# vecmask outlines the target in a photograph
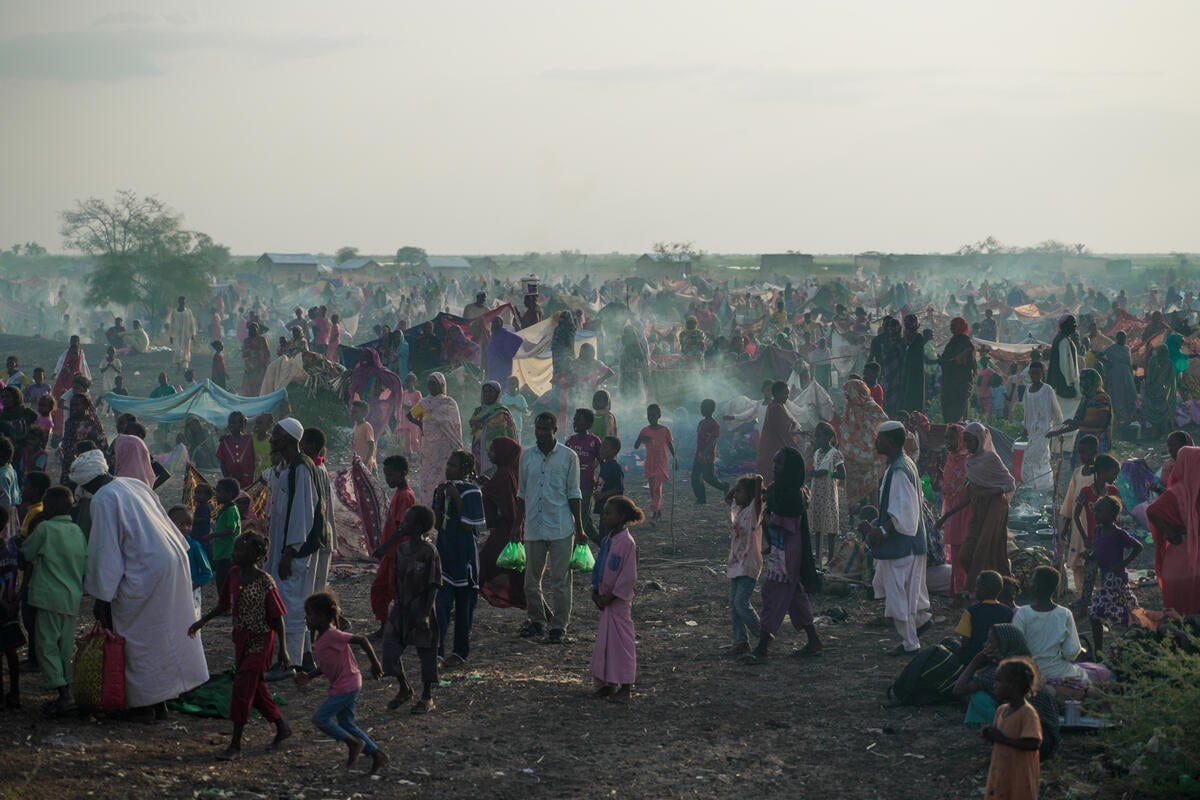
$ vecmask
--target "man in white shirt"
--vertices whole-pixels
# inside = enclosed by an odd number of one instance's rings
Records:
[[[177,308],[169,312],[168,321],[169,340],[175,351],[174,361],[182,369],[186,369],[190,366],[191,352],[193,341],[196,335],[196,323],[192,311],[186,307],[186,300],[185,296],[178,296],[177,301]]]
[[[562,643],[568,625],[572,606],[572,581],[570,562],[574,543],[586,543],[581,514],[580,470],[578,457],[575,452],[556,440],[557,420],[554,414],[545,411],[535,418],[535,446],[521,452],[517,501],[517,527],[523,530],[526,549],[525,587],[529,620],[520,633],[525,638],[541,636],[545,622],[549,621],[548,643]],[[544,594],[543,581],[547,584]]]
[[[916,465],[902,452],[908,433],[898,420],[881,424],[876,434],[876,449],[889,464],[880,486],[878,522],[874,525],[864,522],[859,525],[859,532],[868,539],[876,569],[873,585],[876,599],[885,599],[885,616],[891,620],[903,642],[888,655],[912,654],[920,649],[918,634],[931,622],[930,605],[926,583],[926,533],[921,513],[920,486]]]

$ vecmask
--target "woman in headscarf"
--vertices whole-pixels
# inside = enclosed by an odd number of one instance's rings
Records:
[[[703,366],[703,362],[706,342],[704,333],[699,329],[699,323],[696,316],[691,315],[686,318],[684,328],[679,335],[680,350],[685,366]]]
[[[270,347],[258,324],[252,322],[247,327],[247,335],[243,341],[242,352],[244,375],[241,390],[242,396],[253,397],[259,396],[267,367],[272,359]]]
[[[925,403],[925,340],[921,333],[918,317],[912,313],[904,317],[903,325],[904,329],[905,345],[900,398],[898,408],[905,411],[924,411]]]
[[[771,473],[773,461],[776,454],[785,448],[794,448],[799,446],[799,425],[787,407],[789,389],[784,381],[774,381],[770,387],[771,402],[767,404],[757,446],[756,472],[765,475]]]
[[[950,323],[951,337],[938,358],[938,362],[942,369],[942,385],[941,396],[943,420],[948,423],[961,421],[965,418],[971,391],[977,371],[977,365],[973,343],[970,338],[970,329],[965,319],[956,316]]]
[[[493,465],[490,459],[491,445],[497,438],[504,437],[515,439],[517,435],[515,423],[511,412],[508,407],[500,403],[501,387],[498,381],[488,381],[481,386],[480,404],[474,411],[469,421],[472,438],[472,452],[478,465],[478,474],[487,478]]]
[[[1155,573],[1162,595],[1163,607],[1185,615],[1200,614],[1200,447],[1186,446],[1178,449],[1167,490],[1146,509],[1155,545]]]
[[[953,689],[955,696],[968,700],[964,725],[988,725],[993,721],[998,705],[995,693],[997,668],[1000,662],[1008,658],[1019,657],[1031,658],[1031,652],[1022,631],[1011,623],[999,623],[991,626],[985,646],[964,668]],[[1053,690],[1040,683],[1038,689],[1028,700],[1037,712],[1041,723],[1043,736],[1039,754],[1042,760],[1052,757],[1061,741],[1058,707]]]
[[[988,429],[978,422],[971,422],[965,427],[962,438],[968,454],[964,462],[964,470],[967,481],[967,496],[938,519],[937,527],[941,528],[950,519],[970,505],[971,515],[966,537],[959,553],[958,563],[966,573],[966,587],[973,587],[976,578],[982,570],[993,570],[1003,575],[1012,575],[1007,552],[1008,539],[1007,530],[1010,497],[1015,488],[1014,479],[994,449]]]
[[[77,454],[76,450],[79,443],[86,440],[94,443],[98,450],[108,452],[108,441],[91,399],[86,394],[77,393],[72,395],[70,402],[70,415],[64,426],[64,432],[60,447],[60,457],[62,469],[60,483],[67,484],[70,473],[70,468]]]
[[[453,365],[461,363],[479,364],[480,346],[469,339],[463,330],[456,325],[450,325],[446,332],[444,350],[444,362]]]
[[[1081,397],[1072,419],[1067,420],[1062,427],[1048,435],[1061,435],[1073,431],[1096,436],[1099,443],[1099,453],[1108,453],[1111,427],[1113,418],[1111,399],[1105,391],[1103,380],[1098,372],[1092,369],[1085,369],[1080,372],[1079,382]],[[1073,451],[1071,463],[1073,469],[1077,464],[1078,458],[1077,453]],[[1076,436],[1076,444],[1080,437]]]
[[[1152,349],[1146,367],[1142,408],[1143,419],[1147,426],[1146,434],[1155,437],[1162,436],[1174,425],[1177,402],[1177,371],[1171,358],[1168,345],[1164,342]]]
[[[1133,419],[1137,404],[1137,392],[1133,376],[1131,351],[1127,344],[1127,335],[1125,331],[1119,331],[1116,335],[1115,343],[1106,348],[1101,355],[1106,371],[1108,388],[1117,421],[1122,425],[1127,424]]]
[[[491,442],[488,459],[496,468],[494,474],[482,484],[483,503],[489,534],[480,551],[480,590],[487,602],[496,607],[526,608],[523,570],[501,568],[495,564],[505,545],[520,539],[515,528],[519,466],[522,449],[515,439],[502,435]]]
[[[901,323],[893,317],[888,317],[884,320],[882,333],[878,339],[878,351],[875,355],[875,361],[881,365],[881,383],[884,394],[884,409],[890,415],[903,408],[904,391],[902,390],[906,349],[901,334]]]
[[[648,356],[632,325],[627,323],[622,332],[619,362],[619,388],[622,399],[627,402],[640,403],[644,401],[644,387],[648,387],[649,375]]]
[[[370,347],[361,349],[358,361],[349,379],[349,403],[359,400],[367,403],[369,409],[367,418],[375,434],[377,440],[389,432],[389,425],[396,415],[402,403],[403,388],[401,378],[383,365],[382,358],[378,351]]]
[[[807,636],[807,644],[793,654],[799,656],[817,656],[823,648],[815,627],[806,585],[815,587],[816,569],[811,542],[804,491],[805,469],[803,456],[794,448],[787,446],[774,455],[772,466],[773,481],[767,490],[763,526],[763,577],[760,639],[754,650],[742,656],[747,663],[759,663],[767,658],[770,644],[782,625],[785,616],[789,616],[796,631],[804,631]]]
[[[966,460],[969,454],[962,442],[963,426],[953,423],[946,426],[945,440],[946,458],[941,477],[942,514],[947,515],[941,531],[948,561],[952,567],[951,595],[958,599],[968,588],[966,570],[960,562],[961,549],[966,540],[973,512],[968,502],[968,489],[966,473]],[[961,513],[949,514],[955,508],[962,508]]]
[[[867,498],[873,498],[878,491],[880,482],[886,467],[875,448],[876,429],[889,419],[882,409],[870,396],[870,392],[864,381],[853,379],[844,383],[845,405],[839,431],[847,477],[845,484],[848,507],[852,512]]]
[[[460,412],[457,402],[446,394],[446,377],[440,372],[432,372],[427,381],[428,393],[407,414],[409,421],[421,428],[421,445],[419,453],[419,487],[418,498],[422,504],[432,506],[434,491],[443,481],[443,470],[452,452],[462,448],[462,436]]]

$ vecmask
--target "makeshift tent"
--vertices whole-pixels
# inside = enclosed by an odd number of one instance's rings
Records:
[[[153,399],[131,397],[107,392],[102,399],[115,411],[132,413],[141,420],[155,422],[177,422],[193,415],[217,427],[225,426],[229,413],[241,410],[249,419],[272,411],[287,398],[286,390],[282,389],[260,397],[244,397],[233,394],[215,384],[210,380],[206,379],[173,395]]]
[[[524,341],[513,360],[512,374],[518,378],[522,386],[528,386],[538,397],[551,389],[552,361],[551,344],[557,320],[552,316],[534,325],[516,332]],[[597,336],[595,332],[577,329],[574,348],[577,356],[582,344],[589,343],[595,347],[597,343]]]

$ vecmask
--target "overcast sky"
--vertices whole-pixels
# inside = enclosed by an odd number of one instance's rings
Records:
[[[437,253],[646,250],[657,240],[691,240],[711,252],[947,251],[990,234],[1011,245],[1055,238],[1109,252],[1199,251],[1200,79],[1195,42],[1200,2],[809,2],[582,0],[443,2],[121,2],[0,0],[0,246],[31,240],[61,251],[58,214],[77,198],[128,189],[158,196],[235,252],[332,251],[343,244],[382,254],[411,243]]]

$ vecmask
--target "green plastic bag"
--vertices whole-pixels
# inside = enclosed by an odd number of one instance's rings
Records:
[[[524,544],[518,541],[514,541],[506,544],[497,558],[496,565],[501,568],[505,569],[524,570],[526,559],[526,554]]]
[[[595,562],[594,556],[586,543],[582,543],[575,546],[572,555],[570,563],[570,568],[577,571],[585,572],[589,572],[594,568]]]

